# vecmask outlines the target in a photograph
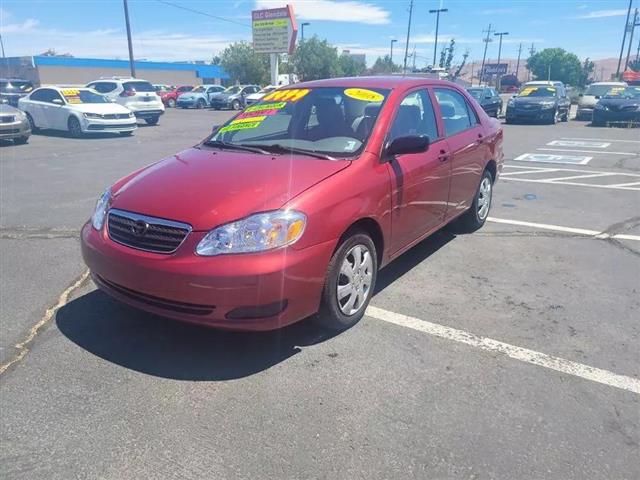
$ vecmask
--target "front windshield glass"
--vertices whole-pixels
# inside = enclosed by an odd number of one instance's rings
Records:
[[[585,95],[594,96],[603,96],[607,94],[614,86],[610,85],[590,85],[585,92]],[[625,87],[619,86],[617,88],[623,88]]]
[[[471,96],[478,100],[482,99],[484,90],[480,88],[473,88],[467,90]]]
[[[205,90],[206,90],[204,86],[199,86],[190,91],[195,92],[205,92]]]
[[[61,89],[60,92],[63,96],[68,104],[88,104],[109,103],[106,97],[94,91],[87,89]]]
[[[530,86],[525,88],[517,95],[520,97],[555,97],[557,94],[557,90],[555,87],[537,86]]]
[[[0,82],[0,92],[7,93],[27,93],[33,90],[33,84],[28,81],[19,81],[16,80],[12,81],[4,81]]]
[[[281,147],[325,154],[335,157],[350,157],[358,154],[368,139],[385,99],[389,94],[389,89],[376,89],[332,87],[326,88],[277,90],[267,95],[259,102],[249,107],[218,130],[210,141],[243,146]]]
[[[615,87],[610,89],[604,98],[613,99],[640,99],[640,87]]]
[[[238,86],[231,86],[223,90],[226,92],[224,93],[234,94],[239,92],[240,91],[240,87]]]

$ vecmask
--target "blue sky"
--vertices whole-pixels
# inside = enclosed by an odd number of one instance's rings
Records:
[[[418,66],[431,63],[436,18],[427,11],[442,5],[450,11],[441,15],[440,41],[455,38],[461,50],[469,49],[470,60],[482,58],[482,30],[491,22],[498,31],[509,31],[510,35],[504,37],[503,57],[515,58],[520,41],[528,48],[533,42],[537,48],[562,47],[583,57],[600,58],[617,57],[628,0],[415,0],[410,51],[415,47]],[[0,27],[7,56],[37,54],[49,48],[79,57],[127,58],[122,0],[1,0]],[[232,41],[251,39],[250,12],[257,7],[280,6],[288,2],[266,0],[166,0],[185,7],[200,10],[232,21],[227,22],[192,13],[152,0],[129,0],[136,58],[155,60],[208,60]],[[298,21],[311,22],[304,32],[306,36],[316,34],[342,49],[347,49],[354,53],[366,53],[370,64],[380,55],[388,53],[390,40],[395,37],[394,58],[399,63],[404,50],[409,0],[289,0],[294,7]],[[489,57],[497,57],[497,40],[489,45]],[[640,7],[640,0],[634,0],[634,7]]]

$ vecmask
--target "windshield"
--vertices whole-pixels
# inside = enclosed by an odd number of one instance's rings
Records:
[[[604,98],[613,99],[640,99],[640,87],[615,87],[610,89]]]
[[[0,84],[0,92],[7,93],[27,93],[33,90],[33,83],[26,81],[2,81]]]
[[[530,86],[525,88],[517,95],[520,97],[555,97],[557,93],[557,89],[555,87],[537,86]]]
[[[266,86],[257,93],[264,94],[274,91],[277,88],[272,86]]]
[[[230,87],[229,87],[224,90],[226,94],[227,93],[234,94],[239,92],[241,87],[239,86],[232,86]]]
[[[60,92],[63,96],[68,104],[86,104],[109,103],[106,97],[98,93],[88,89],[61,89]]]
[[[478,100],[483,99],[484,89],[480,89],[476,88],[474,89],[469,89],[467,90],[471,96]]]
[[[332,87],[328,88],[277,90],[265,96],[260,102],[249,107],[218,130],[211,141],[244,146],[275,146],[326,154],[335,157],[347,157],[357,155],[368,139],[385,99],[389,93],[389,89],[375,89]]]
[[[199,86],[191,90],[193,92],[205,92],[206,88],[203,86]]]
[[[585,95],[594,96],[603,96],[607,94],[611,89],[617,87],[614,85],[591,85],[586,89]],[[622,86],[618,86],[618,88],[625,88]]]

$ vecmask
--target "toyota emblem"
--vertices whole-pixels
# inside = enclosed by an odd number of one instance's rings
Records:
[[[138,220],[129,228],[131,228],[131,232],[136,236],[141,236],[145,235],[149,227],[148,223],[142,220]]]

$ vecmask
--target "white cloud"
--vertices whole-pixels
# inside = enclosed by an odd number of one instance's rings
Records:
[[[19,33],[17,34],[27,33],[31,32],[39,23],[38,20],[32,19],[30,18],[21,23],[5,24],[0,25],[0,31],[3,34],[10,34]]]
[[[581,19],[585,19],[602,18],[626,15],[627,11],[626,9],[618,9],[614,10],[601,10],[593,11],[583,15],[579,16],[575,18]]]
[[[260,9],[281,7],[287,4],[293,5],[294,12],[297,18],[304,20],[318,20],[372,24],[386,24],[390,23],[390,12],[378,6],[368,3],[356,0],[346,1],[324,0],[256,0],[255,8]]]

